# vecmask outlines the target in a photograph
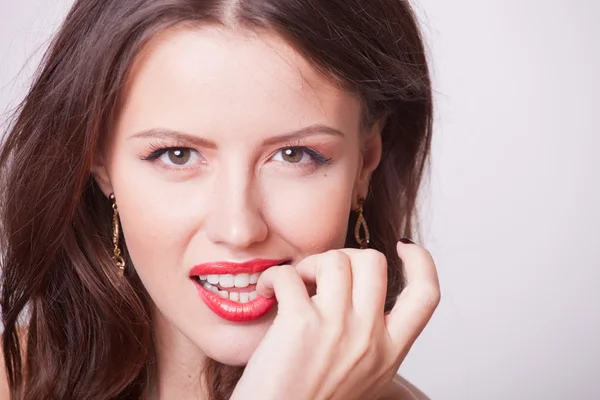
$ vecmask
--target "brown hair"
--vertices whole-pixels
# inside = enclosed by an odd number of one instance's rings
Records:
[[[45,55],[43,63],[6,136],[0,154],[0,220],[2,257],[1,296],[2,320],[4,326],[3,351],[12,399],[144,399],[156,378],[149,298],[133,269],[124,280],[111,260],[111,206],[89,173],[100,139],[111,131],[118,107],[119,96],[132,62],[144,44],[156,34],[177,24],[234,23],[248,29],[266,29],[279,33],[327,78],[360,96],[364,105],[364,123],[368,125],[385,116],[382,160],[372,179],[371,190],[365,204],[365,216],[371,229],[372,247],[384,253],[389,260],[388,311],[403,286],[401,263],[395,252],[397,238],[414,234],[417,195],[428,157],[431,139],[432,95],[426,57],[416,18],[407,0],[77,0]],[[228,399],[243,370],[211,361],[203,374],[211,399]],[[26,350],[19,345],[19,318],[26,318]],[[346,246],[356,246],[350,236]],[[354,224],[355,215],[350,215],[349,224]]]

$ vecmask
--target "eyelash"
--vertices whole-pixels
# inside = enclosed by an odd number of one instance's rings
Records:
[[[190,150],[196,152],[196,150],[181,144],[174,143],[174,144],[165,146],[164,144],[154,142],[150,142],[149,146],[150,148],[150,154],[139,157],[145,161],[154,162],[159,159],[162,155],[171,150]],[[275,153],[288,149],[299,150],[310,156],[315,163],[319,165],[326,165],[331,163],[331,158],[326,157],[321,153],[316,150],[309,147],[303,146],[298,143],[288,143],[287,145],[278,149]]]
[[[154,162],[164,154],[171,150],[183,150],[188,149],[194,151],[195,150],[182,144],[174,143],[170,145],[165,145],[161,143],[151,142],[149,145],[150,149],[150,153],[146,156],[141,156],[140,158],[145,161]]]
[[[309,155],[316,164],[321,165],[326,165],[331,163],[331,158],[326,157],[318,151],[310,147],[304,146],[297,142],[291,142],[280,148],[273,154],[288,149],[299,150]]]

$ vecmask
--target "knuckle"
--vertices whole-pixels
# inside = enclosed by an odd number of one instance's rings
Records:
[[[339,250],[333,249],[335,250],[330,250],[325,253],[324,252],[325,257],[332,261],[343,263],[347,263],[348,261],[348,256],[343,252]]]
[[[349,266],[349,260],[346,254],[338,250],[330,250],[322,254],[321,263],[325,266],[329,268],[336,268],[340,270],[346,270]]]
[[[388,266],[387,259],[384,254],[378,251],[374,250],[372,254],[372,261],[371,268],[378,276],[383,281],[387,282],[387,273]]]
[[[387,266],[387,259],[384,254],[379,251],[374,249],[369,248],[367,249],[360,250],[354,254],[351,259],[353,266],[366,267],[372,269],[375,267],[379,269],[385,269]]]
[[[368,258],[370,264],[378,267],[383,269],[387,268],[387,259],[383,253],[377,250],[373,249],[365,249],[365,254]]]
[[[365,249],[365,261],[362,267],[368,269],[371,282],[374,284],[377,289],[375,290],[384,290],[387,286],[388,281],[387,260],[384,254],[376,250],[372,249]]]

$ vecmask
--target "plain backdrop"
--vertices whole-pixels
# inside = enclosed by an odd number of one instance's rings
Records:
[[[442,302],[430,323],[399,371],[434,399],[600,399],[600,212],[600,133],[598,127],[600,84],[600,2],[591,0],[551,1],[420,0],[416,5],[431,54],[437,108],[431,175],[422,199],[423,245],[431,251],[438,266],[442,288]],[[23,96],[43,50],[73,1],[63,0],[0,0],[0,124],[5,129],[7,113]]]

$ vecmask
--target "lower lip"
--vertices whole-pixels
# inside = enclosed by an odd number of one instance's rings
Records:
[[[206,289],[198,282],[194,280],[201,298],[209,308],[213,312],[223,319],[234,322],[247,322],[259,319],[265,315],[276,305],[276,298],[269,298],[259,297],[247,303],[240,303],[225,299],[214,293]]]

